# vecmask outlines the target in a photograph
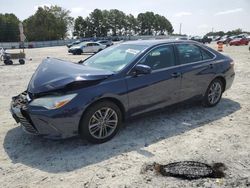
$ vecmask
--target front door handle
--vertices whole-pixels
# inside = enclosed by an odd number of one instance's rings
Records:
[[[209,64],[209,67],[212,69],[214,66],[214,64]]]
[[[174,78],[177,78],[181,76],[181,73],[179,72],[175,72],[177,73],[173,73],[170,75]]]

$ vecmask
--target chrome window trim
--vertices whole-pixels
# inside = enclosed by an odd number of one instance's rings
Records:
[[[154,47],[148,52],[141,57],[134,65],[127,73],[126,75],[129,75],[136,65],[139,64],[140,61],[146,56],[150,53],[157,48],[161,47],[166,46],[172,45],[173,47],[173,51],[174,51],[174,47],[173,44],[174,46],[174,43],[170,43],[168,44],[164,44],[158,45]],[[156,70],[152,70],[152,73],[157,71],[158,73],[159,70],[163,70],[174,67],[175,66],[170,66],[172,67],[168,67]],[[175,59],[176,61],[176,56]],[[175,63],[176,65],[176,62]]]
[[[210,52],[214,57],[211,59],[204,60],[195,62],[193,62],[185,64],[181,64],[173,66],[160,69],[156,70],[152,70],[152,73],[157,72],[164,70],[173,69],[171,68],[176,68],[188,65],[193,65],[198,64],[204,62],[210,61],[214,61],[217,57],[217,55],[208,49],[196,43],[191,43],[187,42],[177,43],[173,42],[175,43],[163,44],[161,44],[154,47],[148,52],[141,57],[134,65],[126,74],[127,75],[129,75],[136,65],[147,55],[155,49],[159,47],[171,45],[174,47],[175,47],[175,45],[185,44],[189,44],[189,45],[191,44],[199,47]],[[175,64],[177,63],[176,61]]]
[[[190,44],[189,45],[191,44],[198,47],[203,48],[201,49],[206,50],[210,52],[214,57],[213,58],[204,60],[192,62],[184,64],[179,64],[182,65],[188,65],[196,63],[206,62],[207,61],[211,61],[215,60],[217,56],[215,55],[217,54],[215,54],[209,50],[198,44],[194,43],[178,43],[174,45],[186,44]]]

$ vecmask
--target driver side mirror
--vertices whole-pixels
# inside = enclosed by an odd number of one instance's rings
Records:
[[[141,64],[137,64],[134,68],[133,70],[133,74],[136,75],[146,74],[150,74],[152,71],[151,67],[150,67],[146,65]]]

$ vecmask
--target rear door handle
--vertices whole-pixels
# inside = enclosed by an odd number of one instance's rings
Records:
[[[177,72],[176,73],[172,73],[171,75],[173,78],[177,78],[181,76],[181,73]]]

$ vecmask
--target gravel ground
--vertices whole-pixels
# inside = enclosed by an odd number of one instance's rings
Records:
[[[127,122],[124,127],[114,139],[101,145],[92,145],[78,138],[56,141],[49,140],[25,134],[12,118],[9,109],[11,97],[25,90],[31,76],[43,58],[47,56],[70,60],[76,62],[88,56],[78,56],[68,55],[66,47],[55,47],[26,50],[27,57],[33,59],[24,65],[5,66],[0,61],[0,173],[0,187],[105,187],[189,187],[245,187],[250,186],[250,123],[249,119],[250,111],[250,65],[250,54],[246,45],[238,47],[224,47],[225,53],[231,56],[235,61],[236,78],[231,89],[225,92],[219,105],[213,108],[204,108],[199,104],[193,104],[183,105]],[[189,181],[168,177],[164,177],[152,172],[141,173],[142,166],[155,162],[163,164],[183,160],[192,160],[209,163],[222,162],[227,166],[226,177],[222,179],[202,179]]]

